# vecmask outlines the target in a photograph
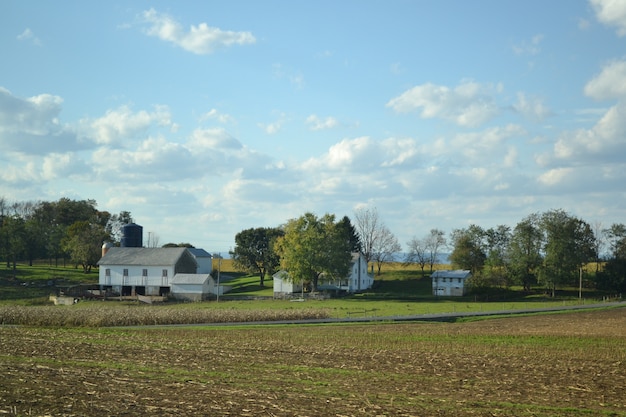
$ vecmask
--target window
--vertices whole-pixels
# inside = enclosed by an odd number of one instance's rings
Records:
[[[106,277],[110,277],[111,275],[110,269],[108,267],[105,271],[105,275]]]
[[[143,269],[142,271],[142,275],[143,277],[147,277],[148,275],[148,271],[147,269]]]
[[[123,269],[123,275],[124,277],[128,277],[128,269]]]
[[[162,271],[162,275],[163,277],[167,277],[168,275],[168,271],[167,269],[163,269]]]

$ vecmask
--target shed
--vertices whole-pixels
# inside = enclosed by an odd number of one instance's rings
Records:
[[[272,276],[273,280],[273,288],[274,296],[279,298],[284,296],[302,292],[303,288],[302,283],[294,283],[290,276],[285,270],[282,270],[277,272]]]
[[[201,301],[206,299],[211,292],[211,288],[215,289],[215,284],[210,274],[186,274],[176,274],[171,281],[170,284],[171,295],[176,299],[188,301]]]
[[[467,281],[472,275],[469,270],[441,270],[433,272],[431,275],[432,283],[432,293],[436,296],[464,296],[467,292]]]

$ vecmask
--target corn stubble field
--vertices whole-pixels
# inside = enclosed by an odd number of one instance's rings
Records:
[[[409,324],[143,328],[139,329],[86,328],[0,327],[0,414],[11,415],[91,416],[122,415],[361,416],[626,416],[626,309],[620,308],[595,311],[498,319],[461,323],[413,323]]]

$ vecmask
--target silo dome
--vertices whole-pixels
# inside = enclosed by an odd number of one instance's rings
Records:
[[[104,257],[110,248],[115,246],[110,242],[104,242],[102,246],[102,257]]]

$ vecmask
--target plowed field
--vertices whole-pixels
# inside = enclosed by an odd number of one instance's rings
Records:
[[[60,329],[0,327],[0,415],[70,416],[149,415],[324,416],[626,416],[626,308],[599,311],[497,319],[465,323],[434,323],[310,326],[271,326],[220,328],[99,329]]]

